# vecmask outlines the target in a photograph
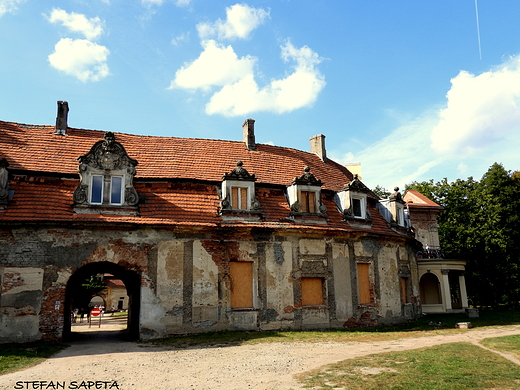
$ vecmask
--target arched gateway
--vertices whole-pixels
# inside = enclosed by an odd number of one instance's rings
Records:
[[[110,274],[124,282],[129,299],[128,310],[128,321],[127,328],[131,339],[139,339],[140,288],[141,286],[140,279],[140,275],[136,272],[132,270],[127,270],[122,266],[106,261],[101,261],[87,264],[78,269],[69,279],[66,286],[66,290],[64,314],[63,340],[67,340],[70,336],[71,332],[71,311],[75,309],[73,306],[75,293],[78,292],[79,288],[84,281],[93,275],[100,274]]]

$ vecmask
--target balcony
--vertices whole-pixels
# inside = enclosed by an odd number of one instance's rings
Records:
[[[422,250],[417,252],[416,257],[418,259],[444,259],[445,257],[444,253],[443,252],[440,247],[433,247],[425,246]]]

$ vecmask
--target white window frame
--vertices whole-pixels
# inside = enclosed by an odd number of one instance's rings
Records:
[[[321,202],[321,187],[317,186],[306,185],[298,184],[294,184],[289,186],[287,192],[289,199],[289,204],[292,205],[297,201],[300,205],[300,207],[303,207],[302,198],[301,192],[314,192],[314,205],[315,211],[311,213],[311,212],[301,212],[307,214],[319,214],[321,209],[319,209]]]
[[[114,175],[110,177],[110,198],[109,203],[112,205],[122,205],[124,202],[124,176],[122,176]],[[120,202],[113,202],[113,194],[112,190],[115,177],[121,180],[119,195],[120,197]]]
[[[350,190],[348,191],[344,190],[337,193],[336,202],[342,212],[345,210],[352,209],[352,217],[356,219],[366,219],[367,213],[367,195],[363,193],[355,191]],[[354,200],[360,200],[361,215],[354,215]]]
[[[95,205],[99,205],[103,204],[104,192],[104,187],[105,189],[104,182],[104,176],[102,175],[91,175],[90,185],[89,196],[89,203]],[[94,191],[94,179],[100,177],[101,179],[101,197],[100,202],[95,202],[92,200]]]
[[[236,180],[224,180],[222,183],[222,199],[228,199],[230,206],[232,207],[232,194],[233,188],[243,189],[247,189],[246,202],[246,208],[242,209],[232,208],[234,210],[247,211],[251,210],[252,206],[252,200],[254,197],[255,192],[255,188],[254,181]],[[240,191],[238,191],[240,198]]]

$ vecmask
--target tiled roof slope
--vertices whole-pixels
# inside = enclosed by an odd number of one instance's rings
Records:
[[[198,139],[171,137],[145,136],[115,133],[116,141],[122,144],[130,157],[138,161],[136,178],[173,178],[212,181],[220,181],[223,174],[228,173],[236,167],[236,161],[241,160],[244,168],[257,177],[257,183],[269,183],[277,185],[289,185],[293,178],[303,174],[303,168],[308,165],[315,177],[323,182],[323,188],[338,191],[352,179],[352,174],[344,167],[330,160],[324,162],[315,154],[289,148],[261,144],[257,144],[257,151],[247,151],[243,142],[206,139]],[[103,139],[104,131],[68,128],[66,136],[54,135],[54,126],[30,125],[0,121],[0,157],[8,160],[10,169],[52,173],[77,174],[78,164],[77,157],[87,154],[95,143]]]
[[[321,199],[327,208],[327,217],[314,217],[314,222],[305,222],[289,219],[290,208],[282,188],[265,188],[257,187],[256,196],[259,201],[263,217],[259,220],[225,220],[218,214],[219,198],[216,185],[197,183],[136,183],[135,188],[144,200],[140,207],[140,216],[100,214],[90,214],[74,213],[72,205],[72,193],[80,181],[43,178],[34,178],[29,176],[23,181],[19,180],[11,182],[10,189],[14,190],[15,194],[8,207],[0,213],[0,224],[17,222],[38,224],[44,222],[83,226],[87,223],[97,224],[120,223],[138,225],[173,227],[192,226],[196,227],[239,226],[299,229],[318,231],[329,230],[333,235],[342,232],[362,232],[397,236],[373,205],[369,206],[373,219],[371,224],[364,227],[355,227],[343,220],[343,215],[338,211],[331,192],[324,192]]]
[[[419,192],[415,190],[408,190],[403,197],[403,200],[411,207],[425,207],[443,209],[443,207],[436,203]]]

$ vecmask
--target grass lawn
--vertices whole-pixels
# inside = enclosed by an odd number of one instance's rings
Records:
[[[494,338],[490,338],[482,340],[481,344],[489,348],[508,353],[512,355],[518,359],[520,359],[520,335],[514,335],[508,336]]]
[[[30,367],[40,363],[59,351],[65,347],[65,345],[56,343],[44,342],[38,341],[40,342],[36,342],[21,344],[1,344],[0,351],[0,375],[10,372]]]
[[[468,343],[454,343],[408,351],[378,354],[344,361],[301,375],[299,379],[305,387],[316,389],[332,389],[337,388],[353,390],[377,390],[381,389],[418,390],[501,389],[520,389],[520,366],[517,365],[498,355]]]
[[[469,319],[463,314],[428,315],[416,321],[402,324],[359,329],[348,329],[317,331],[268,331],[264,332],[250,331],[232,331],[210,332],[200,334],[175,336],[147,341],[149,343],[174,346],[179,348],[193,346],[201,346],[221,344],[230,345],[236,345],[269,342],[337,342],[360,341],[381,341],[409,337],[424,337],[439,334],[447,334],[465,332],[469,330],[455,329],[455,324],[459,322],[471,322],[474,328],[480,328],[494,326],[520,324],[520,311],[480,311],[480,317]],[[442,322],[446,326],[431,326],[430,322],[438,323]]]

